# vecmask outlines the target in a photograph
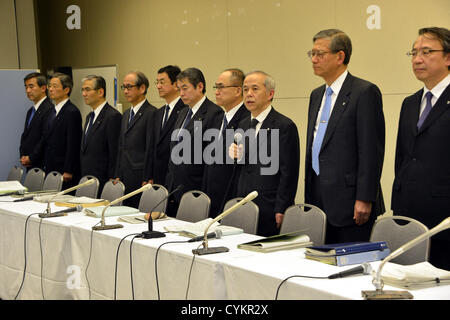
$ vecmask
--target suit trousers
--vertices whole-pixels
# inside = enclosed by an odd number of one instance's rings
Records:
[[[327,221],[325,243],[327,244],[342,243],[360,241],[369,241],[370,236],[374,221],[374,219],[370,219],[370,220],[361,226],[354,224],[346,226],[335,226]],[[326,214],[323,203],[321,195],[320,186],[320,181],[318,176],[313,172],[311,181],[312,199],[312,203],[311,204],[316,206],[323,210]]]

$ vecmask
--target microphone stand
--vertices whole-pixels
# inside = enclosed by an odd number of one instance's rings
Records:
[[[253,191],[240,201],[213,219],[206,229],[205,228],[204,235],[203,248],[196,249],[192,250],[193,254],[203,255],[208,254],[220,253],[229,251],[229,249],[225,247],[218,247],[208,248],[208,240],[207,236],[209,228],[217,221],[222,219],[234,211],[241,206],[252,200],[258,196],[257,191]]]
[[[364,298],[369,300],[382,299],[402,299],[407,298],[411,299],[414,297],[407,291],[383,291],[384,283],[381,277],[381,271],[385,264],[392,259],[393,259],[415,246],[421,242],[438,233],[446,229],[450,228],[450,217],[448,217],[439,224],[432,229],[424,233],[408,242],[394,251],[385,258],[379,266],[377,271],[374,275],[372,283],[374,284],[376,290],[366,291],[361,291]]]
[[[183,185],[179,185],[178,187],[171,192],[159,202],[150,210],[148,224],[148,230],[141,233],[142,237],[146,239],[157,238],[165,237],[166,235],[163,233],[158,231],[154,231],[153,228],[153,223],[152,214],[153,210],[159,206],[162,202],[167,201],[168,198],[173,194],[179,190],[183,188]]]
[[[123,226],[122,224],[106,225],[105,222],[105,212],[109,207],[121,202],[122,201],[135,195],[145,191],[151,188],[152,186],[151,184],[147,184],[142,187],[136,190],[113,201],[104,207],[101,218],[101,225],[92,227],[92,230],[98,231],[114,229],[122,228]]]
[[[53,213],[51,213],[50,203],[58,196],[68,193],[80,188],[90,185],[94,183],[94,179],[89,179],[83,183],[70,188],[62,191],[52,196],[47,202],[47,207],[44,213],[40,214],[39,215],[40,218],[44,218],[57,217],[64,216],[64,213],[59,212]]]

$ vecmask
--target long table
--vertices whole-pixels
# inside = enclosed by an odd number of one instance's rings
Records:
[[[26,237],[26,266],[25,279],[17,299],[153,299],[240,300],[274,300],[278,286],[283,280],[292,275],[324,277],[349,268],[332,266],[304,258],[304,249],[295,249],[266,253],[261,253],[238,249],[237,244],[261,238],[251,234],[239,234],[209,241],[209,247],[224,246],[231,250],[227,253],[199,256],[193,256],[192,251],[200,246],[202,242],[184,243],[166,243],[189,240],[186,238],[169,232],[164,238],[150,239],[134,238],[133,234],[147,230],[147,223],[131,224],[117,221],[117,217],[106,217],[106,224],[123,224],[124,228],[102,231],[92,231],[92,226],[99,224],[99,218],[88,217],[82,212],[71,213],[63,217],[41,219],[36,215],[29,217],[31,213],[42,213],[47,205],[32,201],[17,203],[0,202],[0,299],[14,299],[22,282],[25,267],[24,242]],[[312,299],[361,300],[361,290],[373,290],[372,275],[361,275],[338,279],[321,279],[293,278],[283,284],[279,291],[278,299],[288,300]],[[450,286],[437,286],[418,290],[409,290],[415,299],[424,300],[430,299],[450,300]],[[165,231],[163,227],[188,223],[174,219],[166,219],[154,222],[154,230]],[[158,250],[157,263],[158,286],[155,271],[155,258]],[[116,254],[122,238],[118,259],[116,276]],[[51,204],[52,211],[64,209]],[[380,262],[373,262],[372,266],[375,271]],[[385,290],[399,290],[386,285]],[[5,202],[9,197],[2,197]]]

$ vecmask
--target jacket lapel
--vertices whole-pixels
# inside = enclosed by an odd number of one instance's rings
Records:
[[[418,134],[420,134],[426,130],[445,112],[449,110],[450,106],[450,84],[444,91],[436,102],[432,109],[431,110],[428,116],[425,120],[423,124],[418,132]],[[419,101],[419,105],[420,107],[420,103]],[[419,113],[418,111],[417,114]]]
[[[346,78],[344,82],[337,98],[333,107],[333,109],[329,119],[329,122],[325,134],[321,148],[322,151],[323,149],[331,138],[337,126],[342,115],[345,111],[350,99],[353,80],[353,76],[349,73]]]
[[[146,110],[147,106],[147,101],[145,101],[143,105],[139,108],[139,110],[132,120],[131,123],[128,124],[126,131],[127,132],[136,124],[143,115]],[[127,120],[129,119],[129,115],[131,111],[131,107],[130,110],[129,108],[130,112],[127,113],[128,117]]]
[[[320,108],[322,100],[322,98],[324,94],[326,86],[324,85],[320,87],[315,96],[311,102],[310,118],[308,120],[308,131],[307,152],[312,149],[312,145],[314,138],[314,132],[316,124],[317,118]]]

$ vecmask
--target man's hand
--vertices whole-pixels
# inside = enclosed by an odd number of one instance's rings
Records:
[[[73,174],[65,172],[63,174],[63,180],[64,182],[68,182],[72,180],[73,176]]]
[[[358,200],[355,201],[354,211],[354,215],[353,219],[354,219],[356,224],[358,225],[362,225],[368,221],[371,211],[372,207],[372,203],[364,201]]]
[[[281,226],[284,218],[284,214],[280,213],[276,213],[275,215],[276,225],[277,223],[277,227],[279,230]]]

